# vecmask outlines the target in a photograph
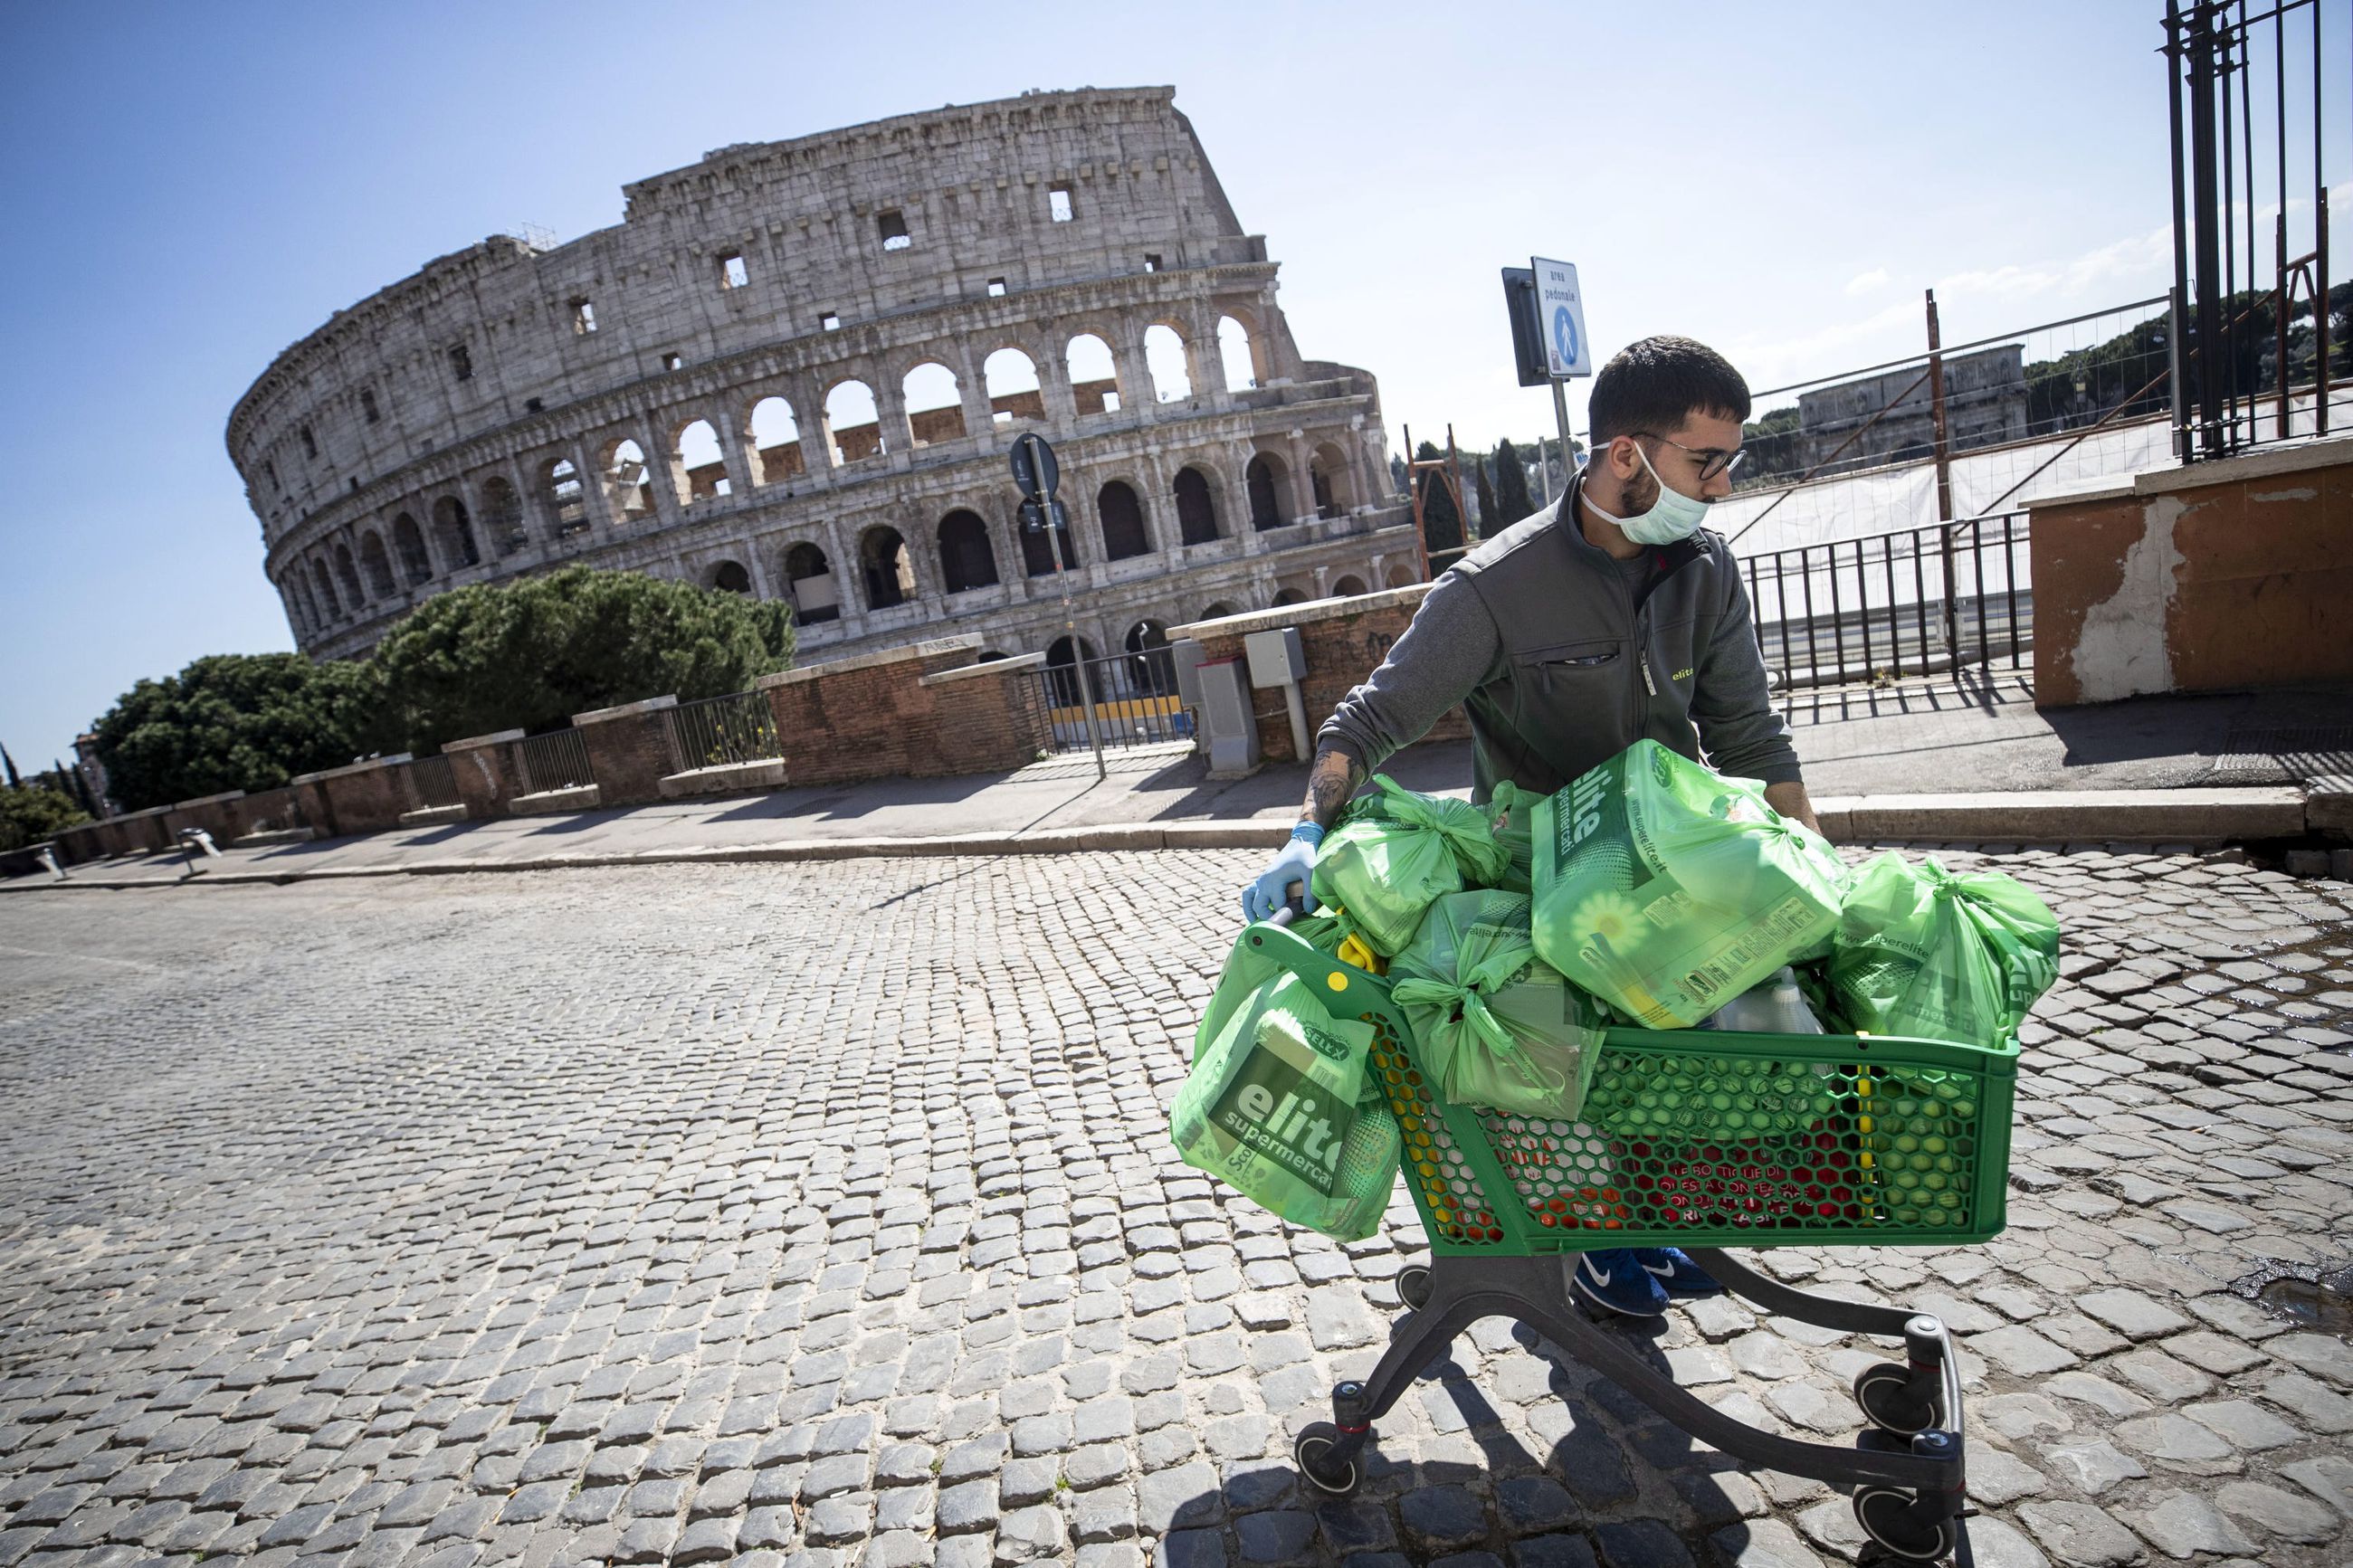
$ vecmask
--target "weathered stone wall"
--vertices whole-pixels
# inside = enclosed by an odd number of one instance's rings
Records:
[[[774,710],[792,784],[828,784],[892,776],[919,777],[1009,771],[1035,759],[1050,740],[1050,725],[1037,676],[1042,655],[974,664],[980,640],[967,635],[770,676],[760,682]]]
[[[1306,673],[1301,687],[1310,741],[1350,689],[1373,673],[1411,621],[1430,585],[1422,584],[1361,598],[1295,605],[1278,610],[1209,620],[1171,628],[1171,638],[1189,637],[1201,643],[1207,660],[1244,658],[1244,637],[1250,633],[1295,626],[1300,632]],[[1262,754],[1270,762],[1295,761],[1286,700],[1280,688],[1251,692]],[[1461,739],[1470,734],[1467,713],[1458,706],[1443,716],[1424,739]]]
[[[1275,268],[1232,213],[1189,126],[1166,88],[1047,93],[898,118],[797,141],[722,148],[693,166],[629,185],[624,223],[557,247],[493,237],[362,301],[284,353],[237,404],[227,437],[269,545],[267,563],[302,648],[323,658],[364,653],[408,607],[446,588],[583,560],[795,601],[809,653],[856,652],[955,629],[982,635],[993,652],[1042,649],[1062,633],[1061,583],[1027,571],[1003,452],[1024,428],[1048,433],[1063,458],[1083,638],[1104,654],[1139,627],[1419,578],[1419,559],[1388,480],[1376,384],[1364,371],[1301,358],[1275,300]],[[940,531],[959,510],[980,520],[988,564],[954,579]],[[1144,344],[1155,325],[1182,339],[1186,385],[1151,374]],[[1179,520],[1177,484],[1189,468],[1208,498],[1217,536]],[[1005,348],[1029,356],[1035,390],[991,386],[987,360]],[[929,363],[955,377],[947,404],[910,404],[907,375]],[[1105,486],[1135,495],[1144,539],[1106,524]],[[1071,369],[1067,351],[1084,333],[1108,345],[1111,375]],[[1232,390],[1218,323],[1229,317],[1248,331]],[[873,413],[828,412],[829,397],[853,380],[871,391]],[[754,410],[771,397],[788,405],[792,426],[754,432]],[[894,541],[904,544],[911,593],[901,595]],[[717,452],[688,449],[699,423]]]
[[[670,710],[677,707],[675,697],[663,697],[574,716],[573,725],[581,731],[587,749],[600,805],[607,807],[650,802],[660,798],[659,780],[680,770]]]
[[[2241,458],[2170,468],[2030,502],[2035,628],[2034,679],[2037,706],[2065,706],[2166,691],[2222,690],[2353,681],[2353,637],[2347,634],[2347,605],[2353,601],[2353,438],[2343,437],[2263,448]]]

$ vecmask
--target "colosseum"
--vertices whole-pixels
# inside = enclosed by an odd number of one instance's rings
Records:
[[[237,404],[227,430],[298,646],[318,658],[363,655],[405,612],[440,590],[580,562],[674,577],[794,604],[806,662],[954,632],[978,634],[989,654],[1069,658],[1067,589],[1085,658],[1156,647],[1170,624],[1419,582],[1425,569],[1406,501],[1394,493],[1374,378],[1361,369],[1300,357],[1280,308],[1263,237],[1244,233],[1170,88],[1046,92],[896,118],[786,142],[734,145],[627,188],[623,222],[567,243],[501,236],[440,259],[346,310],[282,354]],[[1019,523],[1005,451],[1027,429],[1056,444],[1069,521],[1059,550]]]

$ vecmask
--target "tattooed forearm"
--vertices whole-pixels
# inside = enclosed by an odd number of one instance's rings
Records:
[[[1353,759],[1334,747],[1327,746],[1318,751],[1312,767],[1308,790],[1300,819],[1328,828],[1335,820],[1361,781],[1361,773]]]

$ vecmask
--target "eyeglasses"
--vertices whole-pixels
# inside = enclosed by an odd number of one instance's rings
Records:
[[[1637,431],[1631,434],[1660,440],[1701,460],[1698,478],[1702,483],[1736,470],[1746,456],[1745,447],[1729,451],[1693,448],[1656,433]]]

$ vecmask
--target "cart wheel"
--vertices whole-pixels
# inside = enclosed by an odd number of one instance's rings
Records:
[[[1873,1542],[1905,1561],[1926,1563],[1942,1559],[1953,1553],[1957,1543],[1957,1528],[1950,1519],[1937,1520],[1933,1526],[1924,1526],[1912,1512],[1914,1493],[1893,1487],[1866,1487],[1854,1493],[1852,1507],[1859,1524]]]
[[[1293,1442],[1293,1458],[1301,1473],[1316,1489],[1333,1496],[1351,1495],[1358,1484],[1359,1473],[1355,1458],[1338,1459],[1332,1456],[1339,1436],[1337,1427],[1327,1422],[1316,1422],[1304,1426]]]
[[[1431,1270],[1426,1266],[1409,1266],[1401,1269],[1395,1281],[1400,1298],[1409,1309],[1419,1310],[1426,1308],[1431,1298],[1433,1287]]]
[[[1852,1389],[1862,1415],[1880,1429],[1906,1437],[1937,1426],[1941,1418],[1936,1399],[1919,1400],[1912,1392],[1911,1372],[1902,1363],[1878,1363],[1858,1373]]]

